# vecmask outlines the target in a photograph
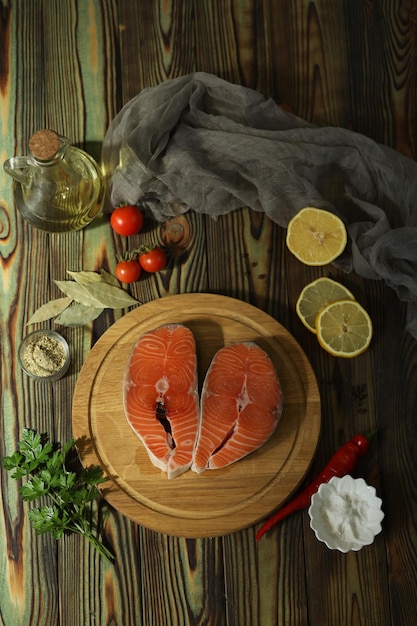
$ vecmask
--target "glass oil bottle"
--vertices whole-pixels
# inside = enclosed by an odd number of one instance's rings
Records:
[[[29,156],[13,157],[4,162],[4,171],[14,178],[14,196],[17,207],[23,217],[34,227],[49,232],[63,232],[76,231],[86,226],[100,213],[105,199],[105,184],[104,177],[98,165],[92,157],[82,150],[70,144],[69,140],[54,131],[45,129],[34,133],[29,142]]]

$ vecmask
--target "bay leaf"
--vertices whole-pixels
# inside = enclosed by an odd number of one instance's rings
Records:
[[[67,270],[67,273],[77,282],[83,284],[93,282],[100,282],[102,279],[101,274],[93,271],[75,271]]]
[[[75,281],[61,281],[55,280],[56,285],[60,288],[63,293],[79,303],[88,306],[97,307],[108,306],[96,298],[90,291],[92,286],[101,284],[99,283],[87,283],[83,284]]]
[[[55,322],[57,324],[69,327],[76,327],[83,326],[96,319],[104,311],[104,307],[95,307],[83,305],[84,304],[75,303],[63,311],[62,314],[56,317]]]
[[[91,296],[100,302],[101,306],[113,309],[120,309],[132,306],[140,303],[123,289],[121,287],[106,283],[102,282],[98,283],[92,283],[88,285],[88,290]]]
[[[120,287],[120,284],[118,280],[115,276],[103,269],[101,271],[101,277],[102,281],[106,283],[111,284],[117,287]]]
[[[63,312],[70,305],[73,300],[71,296],[65,296],[60,298],[54,299],[44,304],[35,311],[28,321],[26,325],[30,325],[36,323],[42,322],[50,319]]]

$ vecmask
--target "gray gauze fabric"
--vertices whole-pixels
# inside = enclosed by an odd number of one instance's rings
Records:
[[[155,87],[145,89],[125,105],[111,123],[103,143],[102,164],[109,173],[110,195],[113,207],[123,202],[141,204],[160,222],[189,209],[215,217],[243,206],[264,212],[275,222],[286,228],[290,218],[304,206],[313,206],[334,212],[345,222],[350,238],[348,249],[337,264],[346,271],[353,269],[365,278],[382,279],[397,292],[399,298],[408,302],[407,330],[417,339],[417,163],[395,151],[357,133],[337,127],[317,127],[283,110],[272,100],[253,90],[227,82],[213,75],[199,72],[164,82]]]

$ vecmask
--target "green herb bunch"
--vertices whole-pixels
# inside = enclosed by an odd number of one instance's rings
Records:
[[[74,532],[85,536],[98,552],[109,562],[113,562],[113,555],[95,535],[96,525],[93,521],[92,504],[101,497],[97,486],[107,480],[99,466],[82,467],[76,472],[67,469],[66,461],[70,452],[75,451],[75,440],[73,439],[61,447],[55,446],[48,441],[47,437],[29,429],[24,429],[18,450],[11,455],[3,458],[2,462],[5,469],[11,472],[11,477],[17,480],[25,478],[25,482],[18,489],[24,501],[33,501],[45,497],[49,498],[50,503],[28,511],[28,518],[37,534],[51,533],[55,539],[59,539],[66,533]]]

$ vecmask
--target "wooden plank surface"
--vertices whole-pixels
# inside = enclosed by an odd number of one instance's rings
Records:
[[[254,527],[215,539],[179,539],[138,526],[103,503],[100,507],[106,539],[116,553],[116,565],[106,565],[82,538],[69,536],[58,542],[48,536],[35,537],[15,484],[2,468],[0,494],[0,624],[5,626],[168,625],[245,626],[364,624],[371,626],[412,626],[417,610],[416,383],[417,344],[405,331],[406,307],[386,285],[328,267],[323,270],[302,266],[285,248],[283,230],[263,216],[243,209],[215,220],[191,212],[169,224],[147,223],[143,233],[128,241],[111,234],[106,215],[77,235],[49,235],[32,230],[15,211],[10,180],[0,171],[0,456],[14,452],[23,427],[32,427],[62,442],[71,436],[71,402],[80,369],[95,342],[123,313],[106,312],[93,324],[82,329],[61,329],[70,343],[73,359],[69,375],[50,388],[24,378],[17,366],[16,349],[28,318],[39,305],[60,294],[53,280],[64,280],[67,269],[114,270],[117,254],[144,241],[177,243],[168,269],[159,275],[145,277],[130,288],[132,294],[144,303],[176,293],[209,292],[234,297],[263,309],[295,336],[313,366],[322,399],[322,432],[309,478],[321,469],[336,449],[355,432],[379,428],[370,452],[356,471],[378,489],[385,514],[383,530],[373,545],[357,553],[335,554],[317,541],[309,528],[306,511],[292,516],[256,545]],[[417,155],[417,22],[415,0],[365,2],[358,0],[74,0],[0,0],[0,151],[2,159],[25,152],[32,131],[50,125],[98,158],[106,127],[123,104],[145,87],[194,71],[210,71],[228,80],[257,89],[311,122],[346,127],[380,141],[415,159]],[[369,311],[375,326],[375,337],[369,352],[351,361],[340,361],[323,352],[295,315],[295,302],[304,284],[324,273],[343,282]]]

